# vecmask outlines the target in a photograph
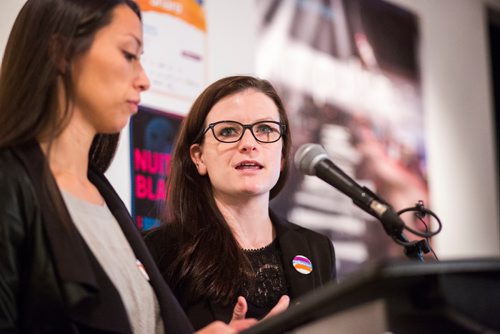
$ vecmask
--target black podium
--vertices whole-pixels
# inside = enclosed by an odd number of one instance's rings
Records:
[[[357,334],[408,333],[500,333],[500,259],[471,259],[427,263],[417,262],[398,262],[373,265],[368,267],[337,284],[332,283],[314,291],[303,297],[298,303],[279,315],[262,321],[242,334],[308,333],[353,333]]]

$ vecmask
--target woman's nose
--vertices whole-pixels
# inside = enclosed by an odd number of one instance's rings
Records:
[[[136,83],[137,87],[142,91],[140,92],[148,90],[150,87],[150,81],[141,63],[139,63],[139,69],[138,77]]]
[[[240,150],[244,151],[251,150],[255,150],[257,146],[257,142],[250,129],[246,128],[245,127],[242,137],[239,142],[239,146]]]

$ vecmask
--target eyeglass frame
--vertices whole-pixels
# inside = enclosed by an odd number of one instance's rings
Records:
[[[286,124],[276,121],[270,120],[266,120],[258,121],[254,123],[250,124],[243,124],[237,121],[231,120],[223,120],[208,124],[207,128],[198,136],[196,142],[197,142],[211,129],[214,138],[218,141],[224,143],[235,143],[239,141],[243,138],[246,129],[248,129],[254,138],[257,142],[266,144],[269,143],[274,143],[280,140],[286,132]],[[225,122],[229,122],[238,124],[242,126],[243,130],[240,137],[236,140],[232,141],[223,141],[217,138],[214,128],[215,126]],[[273,123],[279,126],[280,131],[279,136],[276,140],[272,141],[262,141],[257,138],[253,131],[253,126],[261,123]]]

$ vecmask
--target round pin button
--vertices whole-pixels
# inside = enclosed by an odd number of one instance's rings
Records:
[[[292,262],[293,266],[299,273],[304,274],[306,275],[311,273],[313,269],[312,262],[306,257],[302,255],[298,255],[293,258]]]

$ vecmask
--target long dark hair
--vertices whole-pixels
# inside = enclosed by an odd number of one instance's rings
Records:
[[[28,0],[17,17],[7,43],[0,72],[0,148],[19,145],[35,140],[45,140],[49,142],[63,130],[71,116],[69,105],[74,96],[72,81],[71,63],[75,57],[84,53],[89,49],[98,30],[110,23],[113,9],[121,3],[128,6],[141,18],[140,10],[133,0]],[[116,150],[118,134],[98,134],[95,138],[89,154],[90,161],[100,169],[106,169],[110,163]],[[58,89],[57,84],[59,76],[62,80],[62,86],[66,104],[62,114],[57,109]]]
[[[163,275],[173,288],[183,290],[187,298],[194,300],[205,297],[227,305],[237,296],[242,280],[247,279],[250,271],[248,260],[240,248],[229,227],[215,202],[209,177],[200,175],[190,157],[190,146],[195,143],[202,143],[203,139],[199,136],[206,126],[205,121],[207,115],[215,104],[223,98],[248,89],[252,89],[263,93],[273,100],[279,112],[280,121],[286,125],[286,130],[282,137],[282,156],[285,160],[284,167],[275,186],[270,190],[270,198],[276,196],[283,187],[287,177],[289,165],[288,160],[291,143],[287,116],[282,101],[273,87],[268,81],[248,76],[232,76],[216,81],[204,90],[196,100],[181,127],[172,159],[171,170],[168,183],[169,194],[167,204],[169,226],[180,232],[176,241],[179,245],[179,252],[169,265],[163,268]]]

